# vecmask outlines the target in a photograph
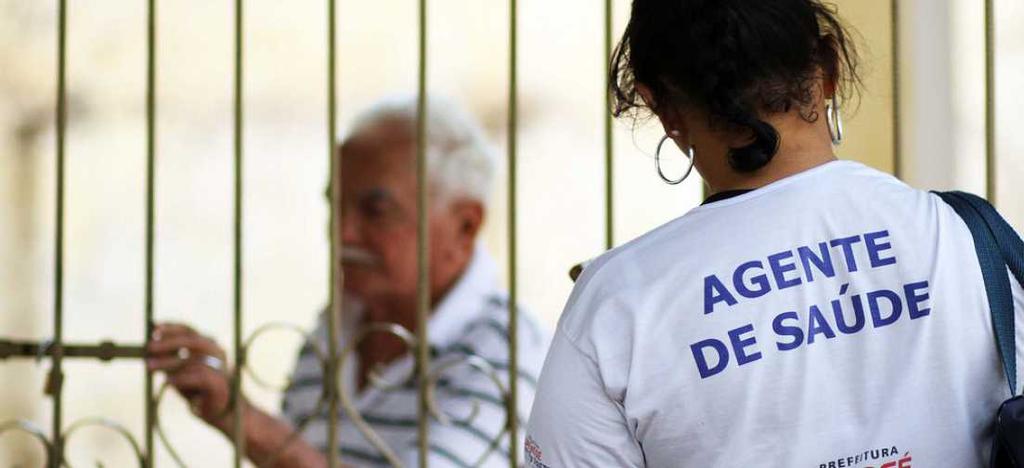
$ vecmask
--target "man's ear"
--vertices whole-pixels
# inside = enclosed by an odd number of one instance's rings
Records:
[[[471,249],[474,247],[476,238],[483,224],[485,215],[485,209],[482,203],[478,201],[469,199],[461,199],[452,204],[453,213],[458,224],[456,228],[457,232],[457,237],[460,245],[465,246]]]

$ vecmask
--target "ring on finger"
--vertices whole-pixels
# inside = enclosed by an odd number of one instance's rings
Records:
[[[208,355],[202,355],[198,361],[203,365],[219,373],[224,373],[226,369],[224,361],[216,357]]]

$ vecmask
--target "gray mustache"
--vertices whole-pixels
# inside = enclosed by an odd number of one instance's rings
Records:
[[[340,257],[342,264],[370,266],[378,264],[379,262],[377,257],[364,249],[352,247],[342,247]]]

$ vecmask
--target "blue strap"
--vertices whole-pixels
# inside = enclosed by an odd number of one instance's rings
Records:
[[[1016,396],[1016,365],[1014,309],[1010,282],[1006,272],[1008,267],[1019,282],[1024,285],[1024,243],[988,202],[976,196],[962,192],[934,192],[956,211],[966,224],[972,234],[988,297],[998,350],[1001,356],[1011,394]]]
[[[988,225],[993,231],[998,246],[1004,261],[1020,285],[1024,285],[1024,243],[1014,230],[985,199],[969,193],[960,192],[960,196],[970,203],[983,217]]]

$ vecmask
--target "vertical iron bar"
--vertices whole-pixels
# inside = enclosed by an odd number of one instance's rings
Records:
[[[997,196],[997,170],[996,111],[995,52],[996,48],[995,29],[995,13],[994,0],[985,0],[985,44],[986,49],[985,56],[986,60],[985,69],[985,127],[986,149],[986,192],[988,201],[995,204]]]
[[[898,178],[902,178],[903,174],[902,145],[902,130],[901,79],[901,52],[900,0],[891,0],[891,38],[892,82],[892,96],[893,156],[893,174]]]
[[[611,60],[613,8],[612,0],[605,0],[604,26],[605,86],[602,92],[604,104],[604,135],[605,157],[605,217],[606,223],[605,230],[605,249],[611,249],[614,245],[614,189],[613,178],[614,172],[613,165],[614,161],[612,123],[612,102],[609,94],[611,74],[610,69]]]
[[[232,387],[233,417],[234,461],[235,468],[240,468],[245,451],[243,432],[242,397],[241,399],[243,354],[242,343],[242,232],[243,221],[242,217],[243,173],[243,95],[243,6],[244,0],[235,0],[234,103],[234,259],[233,284],[234,314],[233,320],[234,330],[234,354],[235,358],[234,375]]]
[[[508,136],[508,197],[509,277],[509,397],[507,404],[510,444],[509,451],[510,467],[518,467],[518,351],[518,299],[517,270],[518,266],[517,215],[517,167],[518,81],[517,77],[518,65],[518,41],[517,37],[518,19],[517,0],[510,0],[509,53]]]
[[[427,320],[430,308],[428,238],[427,222],[428,216],[428,201],[426,148],[428,143],[426,118],[427,114],[427,4],[426,0],[419,0],[419,40],[418,49],[419,63],[418,76],[417,157],[418,234],[417,238],[418,260],[418,305],[416,325],[417,329],[417,370],[419,399],[418,412],[419,467],[424,468],[428,467],[429,433],[428,429],[429,419],[427,392],[428,388],[429,354],[427,338]]]
[[[64,295],[63,274],[64,252],[64,207],[66,106],[66,0],[58,0],[58,68],[56,106],[56,203],[54,301],[54,327],[52,365],[49,381],[53,407],[52,429],[53,449],[50,459],[51,466],[55,468],[60,466],[63,459],[63,438],[62,434],[63,408],[62,394],[63,388],[63,374],[62,370],[63,352],[63,303]]]
[[[339,409],[337,373],[338,365],[338,338],[342,291],[339,286],[342,274],[336,257],[339,229],[338,209],[341,205],[340,177],[338,172],[341,166],[335,151],[336,119],[336,23],[335,15],[336,0],[328,0],[327,5],[328,12],[327,95],[327,147],[329,176],[330,210],[330,233],[329,250],[330,266],[328,275],[329,293],[329,306],[327,319],[329,364],[326,373],[327,383],[330,387],[328,407],[328,446],[327,457],[329,468],[339,467],[337,430]]]
[[[146,346],[150,341],[153,333],[154,315],[154,261],[155,187],[155,116],[156,112],[155,91],[156,63],[156,0],[148,0],[147,53],[146,116],[146,205],[145,250],[145,338]],[[152,468],[154,463],[154,434],[153,429],[155,418],[154,384],[152,372],[147,369],[145,373],[145,426],[146,468]]]

